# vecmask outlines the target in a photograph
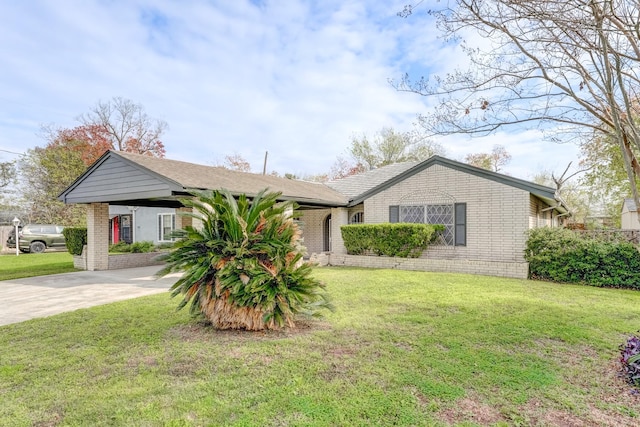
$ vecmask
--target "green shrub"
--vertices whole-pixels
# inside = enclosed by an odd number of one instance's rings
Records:
[[[149,241],[134,242],[130,244],[123,241],[121,241],[115,244],[109,246],[109,252],[116,253],[147,253],[156,250],[156,247],[153,242]]]
[[[62,234],[64,235],[68,252],[73,255],[81,255],[83,247],[87,244],[87,228],[76,228],[68,227],[64,228]]]
[[[525,258],[529,263],[531,278],[558,282],[573,283],[582,283],[595,286],[640,289],[640,252],[633,244],[622,242],[608,242],[582,236],[570,230],[558,228],[539,228],[529,230]]]
[[[381,224],[357,224],[342,226],[341,232],[344,244],[349,254],[358,255],[364,254],[370,251],[378,255],[402,257],[418,257],[437,236],[439,231],[444,230],[444,226],[438,225],[406,223],[385,223]]]
[[[119,243],[113,244],[109,246],[109,252],[112,253],[129,253],[130,251],[130,244],[124,241],[120,241]]]
[[[135,253],[146,253],[151,252],[155,250],[155,246],[153,242],[151,241],[141,241],[139,242],[135,242],[130,245],[130,252]]]
[[[161,250],[172,249],[174,246],[174,242],[162,242],[164,243],[160,243],[154,247],[156,248],[154,249]]]

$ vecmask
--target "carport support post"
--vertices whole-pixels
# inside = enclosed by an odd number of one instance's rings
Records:
[[[92,203],[87,206],[87,270],[91,271],[108,269],[109,227],[109,207],[108,203]]]

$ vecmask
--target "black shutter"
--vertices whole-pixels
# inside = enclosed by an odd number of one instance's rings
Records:
[[[455,213],[455,246],[466,246],[466,203],[457,203],[454,205]]]
[[[393,206],[389,206],[389,222],[392,223],[398,223],[399,221],[399,208],[398,204]]]

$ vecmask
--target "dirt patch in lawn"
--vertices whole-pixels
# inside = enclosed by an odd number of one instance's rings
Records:
[[[439,412],[438,417],[447,424],[454,425],[466,422],[470,422],[481,425],[492,425],[506,420],[497,408],[482,402],[477,397],[467,397],[456,402],[454,406],[443,410]]]
[[[323,330],[327,330],[331,329],[331,325],[327,322],[319,320],[297,320],[294,328],[285,328],[278,330],[255,331],[235,330],[219,330],[212,327],[209,323],[201,322],[177,326],[169,330],[168,335],[173,338],[188,342],[200,341],[231,342],[229,341],[240,342],[263,340],[275,340],[284,339]]]

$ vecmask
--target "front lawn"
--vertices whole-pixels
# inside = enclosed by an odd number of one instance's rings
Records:
[[[202,425],[270,426],[417,425],[640,425],[640,400],[618,376],[618,346],[640,327],[640,292],[466,275],[346,268],[320,268],[313,273],[326,283],[337,309],[322,320],[302,322],[296,331],[256,333],[218,332],[189,319],[187,311],[175,312],[176,302],[165,293],[0,327],[0,418],[6,426],[57,425],[197,426]]]
[[[76,271],[73,265],[73,256],[66,251],[50,252],[36,254],[34,253],[15,255],[15,253],[0,255],[0,281],[14,279],[44,275],[63,273]]]

